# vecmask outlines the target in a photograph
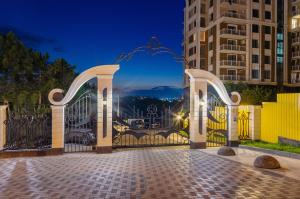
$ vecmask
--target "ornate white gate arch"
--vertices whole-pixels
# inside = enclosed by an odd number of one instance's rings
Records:
[[[238,128],[237,124],[238,110],[238,106],[241,100],[239,93],[235,92],[231,93],[232,96],[230,98],[223,83],[219,78],[210,72],[198,69],[188,69],[184,71],[190,78],[190,134],[191,148],[195,149],[200,148],[206,148],[207,136],[207,90],[208,84],[212,85],[220,97],[228,107],[228,146],[238,146]],[[202,113],[199,113],[201,109]],[[201,105],[203,107],[200,109]]]
[[[97,78],[98,89],[97,92],[97,140],[96,151],[99,153],[108,153],[112,152],[112,82],[115,72],[119,70],[119,65],[105,65],[101,66],[96,66],[89,69],[83,72],[74,80],[65,96],[63,96],[63,90],[59,89],[55,89],[50,92],[48,97],[51,104],[52,112],[52,149],[63,152],[64,146],[64,136],[65,124],[64,115],[65,106],[70,102],[82,85],[93,78]],[[104,105],[106,108],[106,118],[103,117]]]

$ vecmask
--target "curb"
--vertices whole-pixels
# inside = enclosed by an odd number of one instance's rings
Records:
[[[300,160],[300,154],[293,153],[289,152],[281,151],[274,150],[261,148],[249,146],[241,145],[240,144],[239,148],[251,150],[255,151],[262,152],[269,154],[281,156],[291,158]]]

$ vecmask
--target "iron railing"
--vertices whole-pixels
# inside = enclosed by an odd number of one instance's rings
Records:
[[[228,60],[221,60],[220,63],[221,66],[230,66],[245,67],[246,65],[247,64],[243,61]]]
[[[221,0],[221,2],[219,3],[223,4],[221,3],[226,3],[230,5],[235,4],[242,5],[246,5],[247,4],[246,0]]]
[[[243,75],[220,75],[220,79],[226,81],[245,81],[246,79],[247,78]]]
[[[235,18],[242,19],[246,19],[246,14],[242,13],[229,12],[225,12],[224,14],[223,12],[221,16],[226,17]]]
[[[15,150],[30,149],[34,149],[51,148],[51,142],[52,137],[51,132],[51,117],[49,113],[26,113],[8,112],[8,119],[4,122],[6,127],[6,142],[4,150]]]
[[[155,129],[133,130],[126,130],[123,132],[119,132],[114,129],[113,142],[113,147],[116,148],[120,148],[143,147],[167,146],[189,145],[189,138],[188,134],[183,133],[180,131],[173,129]]]
[[[233,29],[225,28],[221,30],[221,34],[226,34],[235,35],[246,36],[246,30],[239,30]]]

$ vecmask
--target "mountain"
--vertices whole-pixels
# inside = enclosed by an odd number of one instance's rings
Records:
[[[181,98],[183,94],[183,90],[182,88],[167,86],[158,86],[160,87],[156,87],[149,89],[142,89],[132,90],[128,92],[124,92],[120,95],[125,96],[131,96],[148,97],[162,99],[168,99],[166,98],[172,99],[177,98]]]

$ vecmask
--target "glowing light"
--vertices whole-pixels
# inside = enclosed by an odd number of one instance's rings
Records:
[[[183,119],[181,115],[177,115],[176,118],[176,120],[182,120]]]

